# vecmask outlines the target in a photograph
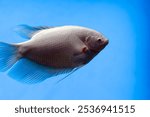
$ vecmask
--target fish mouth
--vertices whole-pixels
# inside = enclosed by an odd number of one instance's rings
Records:
[[[109,40],[106,40],[104,43],[105,47],[109,42]]]
[[[106,46],[107,44],[108,46],[109,40],[105,40],[107,41],[104,41],[101,47],[101,50],[105,48]]]
[[[108,46],[109,40],[105,40],[102,45],[101,45],[99,49],[101,50],[105,48],[106,46],[107,44]]]

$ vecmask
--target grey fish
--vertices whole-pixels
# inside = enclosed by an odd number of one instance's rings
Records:
[[[87,28],[79,26],[71,26],[49,27],[33,27],[26,25],[21,25],[16,28],[17,32],[22,36],[28,39],[27,41],[21,43],[13,44],[9,44],[1,42],[0,43],[0,71],[3,72],[7,71],[9,76],[16,80],[17,80],[24,83],[35,83],[40,82],[50,77],[65,73],[70,73],[83,66],[90,62],[108,43],[108,40],[100,33],[94,30]]]

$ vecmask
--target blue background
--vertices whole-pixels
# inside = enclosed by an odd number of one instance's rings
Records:
[[[149,25],[148,21],[149,17],[148,6],[148,1],[140,0],[23,0],[0,0],[0,41],[11,43],[16,43],[21,42],[26,40],[20,37],[12,31],[14,27],[19,24],[26,24],[34,26],[43,26],[78,25],[88,27],[94,29],[103,33],[110,41],[109,45],[88,64],[82,68],[60,83],[56,85],[57,77],[48,79],[40,84],[30,85],[22,84],[10,78],[4,73],[0,73],[0,99],[150,99],[149,84],[150,86],[149,73],[149,61],[150,59],[148,43],[149,43]]]

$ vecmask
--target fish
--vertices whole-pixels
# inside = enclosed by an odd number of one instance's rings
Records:
[[[105,38],[103,34],[95,30],[86,27],[70,25],[53,27],[43,26],[39,26],[35,27],[27,25],[18,25],[15,31],[22,37],[26,39],[26,41],[19,43],[13,43],[11,44],[3,42],[0,42],[0,72],[7,72],[8,76],[20,82],[30,84],[39,83],[47,79],[58,75],[65,74],[70,74],[89,63],[99,52],[101,52],[109,42],[107,38]]]

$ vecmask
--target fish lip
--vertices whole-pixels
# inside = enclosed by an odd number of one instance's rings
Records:
[[[104,43],[106,46],[109,42],[109,40],[106,40]]]
[[[107,44],[108,46],[109,40],[107,40],[103,42],[103,45],[101,49],[105,48],[106,46]]]

